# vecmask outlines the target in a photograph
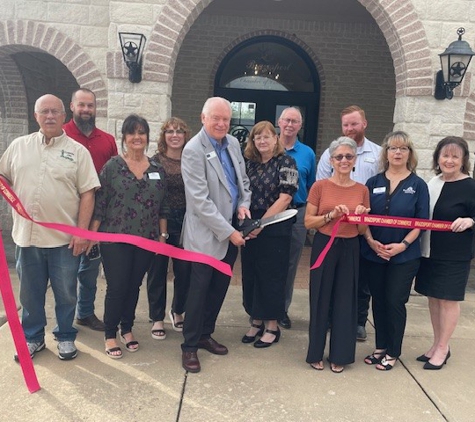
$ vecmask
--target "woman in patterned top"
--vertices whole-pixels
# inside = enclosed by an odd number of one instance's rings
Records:
[[[165,242],[160,233],[167,233],[168,206],[166,202],[167,184],[163,167],[155,161],[148,158],[145,152],[149,144],[149,126],[146,120],[136,115],[130,115],[124,120],[122,128],[122,154],[112,158],[105,164],[100,174],[101,188],[97,191],[92,225],[92,229],[101,232],[131,234]],[[119,323],[121,328],[120,338],[129,352],[136,352],[139,348],[139,344],[135,339],[132,332],[140,286],[144,275],[149,267],[154,254],[131,244],[102,242],[101,247],[102,258],[107,284],[104,315],[105,331],[105,352],[111,359],[122,358],[122,352],[117,342],[116,335]]]
[[[242,339],[243,343],[254,343],[254,347],[264,348],[278,342],[281,335],[276,322],[284,316],[285,300],[285,284],[289,261],[292,219],[250,232],[251,239],[241,251],[242,269],[243,306],[252,319],[251,327]],[[247,158],[246,170],[250,180],[252,195],[250,211],[254,219],[272,216],[288,208],[298,187],[298,174],[296,164],[293,158],[285,154],[274,127],[269,121],[258,122],[252,129],[243,155]],[[257,336],[262,336],[259,340],[255,341]]]
[[[176,246],[180,246],[180,237],[186,208],[184,186],[181,170],[181,155],[184,147],[190,136],[190,130],[184,121],[176,117],[172,117],[162,124],[157,153],[151,158],[160,163],[165,170],[168,186],[168,203],[170,207],[170,213],[168,217],[168,236],[167,243]],[[153,323],[151,331],[152,339],[163,340],[167,337],[164,327],[167,287],[167,272],[169,260],[167,256],[158,254],[154,258],[148,272],[147,285],[149,308],[149,317]],[[190,269],[190,262],[173,259],[174,285],[174,296],[169,314],[173,329],[182,332],[184,319],[183,313],[189,285]]]

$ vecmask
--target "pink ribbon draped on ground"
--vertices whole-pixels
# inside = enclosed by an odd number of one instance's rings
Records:
[[[332,230],[330,238],[328,242],[317,258],[315,262],[310,268],[311,270],[319,268],[332,245],[338,231],[339,226],[341,222],[347,222],[351,224],[358,224],[398,228],[417,229],[439,231],[450,231],[452,222],[445,221],[421,219],[415,218],[397,217],[378,215],[372,215],[364,214],[362,215],[351,214],[347,215],[343,215],[335,224]]]
[[[16,212],[25,218],[44,227],[56,230],[87,239],[95,241],[128,243],[152,252],[187,261],[206,264],[231,277],[232,271],[229,265],[211,256],[186,250],[138,236],[127,234],[122,234],[95,232],[59,223],[39,222],[32,219],[17,196],[13,191],[4,177],[0,175],[0,193]],[[37,392],[40,388],[28,350],[25,337],[19,319],[10,279],[7,262],[2,239],[0,239],[0,290],[5,307],[7,317],[27,387],[31,393]]]

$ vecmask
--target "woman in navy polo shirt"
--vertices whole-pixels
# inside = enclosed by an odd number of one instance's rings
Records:
[[[419,237],[420,229],[413,229],[371,226],[364,235],[367,242],[362,244],[361,253],[368,270],[368,278],[372,301],[372,306],[376,335],[376,346],[374,352],[363,360],[367,365],[375,365],[378,370],[391,370],[401,354],[402,343],[406,322],[406,304],[408,300],[413,279],[419,268],[421,253]],[[412,142],[406,132],[398,131],[387,134],[383,143],[381,155],[381,165],[383,171],[369,179],[366,184],[369,189],[371,214],[429,219],[429,195],[426,183],[415,174],[417,159]]]

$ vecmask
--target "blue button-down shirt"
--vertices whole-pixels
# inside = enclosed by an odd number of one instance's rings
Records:
[[[209,139],[213,146],[216,152],[225,174],[231,194],[233,203],[233,210],[236,211],[237,209],[239,194],[236,172],[233,165],[228,149],[229,143],[226,137],[222,139],[220,144],[216,139],[212,138],[207,134]]]

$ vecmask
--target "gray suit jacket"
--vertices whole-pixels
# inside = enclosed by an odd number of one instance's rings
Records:
[[[204,129],[203,129],[187,143],[182,153],[181,168],[185,187],[186,201],[186,211],[183,228],[183,245],[185,249],[207,254],[221,260],[225,257],[229,243],[228,237],[236,230],[232,227],[233,207],[231,194],[222,165]],[[237,139],[227,134],[229,144],[228,149],[236,173],[239,192],[238,207],[250,208],[251,193],[249,189],[249,180],[246,174],[244,160]]]

